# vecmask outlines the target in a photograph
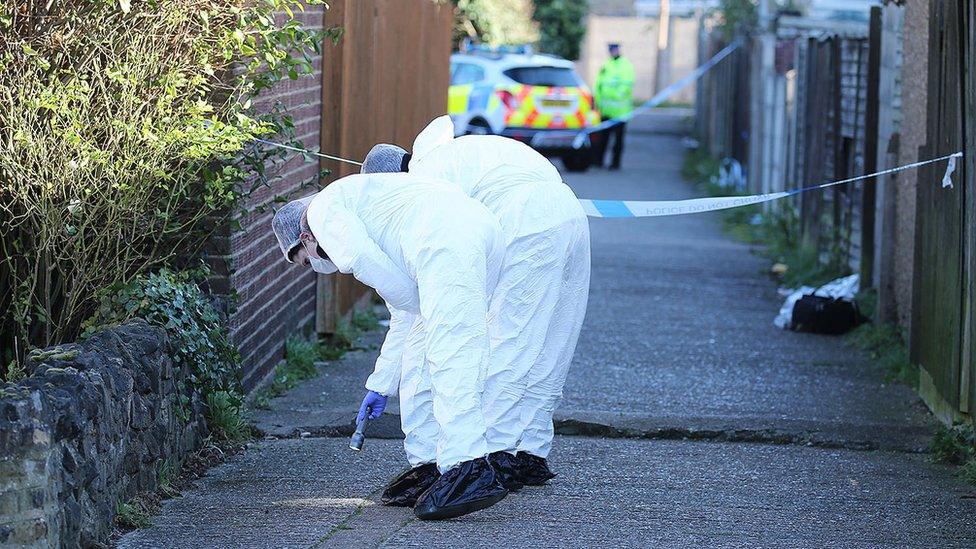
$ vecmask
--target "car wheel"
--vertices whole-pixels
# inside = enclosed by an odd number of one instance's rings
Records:
[[[591,164],[591,159],[589,151],[567,154],[562,156],[562,162],[566,170],[573,172],[584,172],[588,170]]]
[[[465,132],[465,135],[492,135],[493,132],[488,122],[480,118],[475,118],[470,121]]]

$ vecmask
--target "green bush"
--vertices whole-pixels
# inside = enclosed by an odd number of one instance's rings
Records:
[[[541,51],[554,54],[572,60],[579,60],[581,43],[586,33],[585,17],[590,9],[586,0],[535,0],[535,7],[533,18],[538,24],[539,32],[539,47]]]
[[[721,0],[717,10],[719,17],[719,27],[726,39],[730,40],[741,31],[749,29],[756,24],[757,18],[757,12],[755,0]]]
[[[251,145],[257,136],[287,137],[290,121],[278,111],[265,115],[254,112],[251,99],[281,79],[311,74],[311,54],[318,50],[324,33],[303,29],[293,18],[279,24],[276,12],[302,8],[298,0],[181,0],[133,3],[117,0],[66,0],[55,2],[5,2],[0,8],[0,230],[0,366],[22,358],[33,348],[74,341],[106,289],[130,283],[141,274],[195,257],[215,230],[225,226],[239,213],[240,198],[268,181],[263,161],[283,153]]]
[[[538,29],[532,18],[533,7],[532,0],[453,0],[455,7],[455,39],[459,40],[466,37],[476,39],[489,45],[526,44],[535,43],[539,37]]]

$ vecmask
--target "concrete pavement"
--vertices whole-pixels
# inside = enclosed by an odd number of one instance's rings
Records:
[[[378,490],[405,466],[399,441],[371,438],[362,454],[348,451],[345,440],[381,335],[369,335],[366,349],[322,368],[323,374],[273,402],[273,411],[254,414],[255,425],[273,437],[312,436],[262,441],[213,471],[183,498],[169,501],[151,528],[124,536],[121,547],[587,547],[626,544],[640,546],[895,547],[976,547],[976,490],[954,478],[949,469],[929,463],[924,453],[935,424],[915,395],[905,387],[883,383],[883,375],[839,339],[778,331],[771,323],[781,301],[764,272],[767,262],[722,233],[716,214],[667,218],[592,221],[593,273],[589,311],[556,425],[563,435],[556,440],[551,463],[561,475],[548,487],[523,490],[489,510],[445,523],[421,523],[409,511],[375,505]],[[566,175],[581,198],[681,199],[699,195],[679,175],[684,152],[679,137],[686,127],[679,116],[653,115],[632,122],[623,171]],[[398,437],[396,406],[370,433],[374,437]]]
[[[786,547],[973,547],[973,502],[972,491],[956,483],[945,469],[915,455],[774,445],[559,437],[551,463],[562,475],[543,488],[527,488],[485,511],[451,521],[429,524],[414,519],[411,509],[382,507],[374,502],[384,481],[397,473],[403,450],[396,440],[370,440],[362,453],[349,452],[346,439],[316,438],[263,441],[230,462],[217,467],[183,498],[170,501],[152,528],[126,535],[120,546],[130,548],[267,547],[423,547],[453,549],[460,547],[548,547],[557,548],[633,546]]]

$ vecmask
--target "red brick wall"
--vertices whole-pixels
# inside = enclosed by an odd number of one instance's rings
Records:
[[[281,177],[273,182],[273,188],[261,188],[252,195],[246,205],[249,212],[265,206],[263,213],[251,213],[241,220],[242,229],[229,237],[229,283],[236,293],[235,310],[230,317],[230,326],[233,339],[242,356],[242,371],[245,388],[250,390],[283,358],[284,341],[288,334],[310,328],[315,312],[315,275],[309,270],[285,263],[271,229],[272,209],[268,207],[276,195],[292,198],[313,193],[314,189],[299,189],[301,183],[316,175],[319,167],[317,162],[306,162],[301,155],[289,153],[286,161],[268,169],[272,173]],[[320,56],[314,63],[314,75],[281,82],[257,102],[258,108],[270,108],[280,102],[292,116],[295,124],[295,136],[311,148],[317,147],[320,139],[321,115],[322,60]],[[315,6],[295,15],[309,28],[321,28],[323,24],[323,7]],[[323,52],[328,55],[331,44],[327,44]]]
[[[328,152],[361,159],[372,144],[379,142],[410,143],[418,131],[435,116],[445,113],[447,98],[452,13],[450,5],[424,0],[333,0],[326,17],[321,6],[296,14],[308,28],[339,25],[347,30],[339,46],[324,44],[327,90],[323,90],[323,58],[315,59],[313,76],[281,83],[258,102],[258,107],[269,109],[279,102],[293,115],[296,135],[308,148],[324,147]],[[319,162],[306,163],[299,154],[291,154],[286,161],[267,170],[279,176],[271,188],[258,189],[246,204],[252,213],[240,221],[244,229],[214,240],[219,254],[210,258],[216,276],[211,287],[216,293],[236,292],[235,309],[229,318],[232,336],[241,353],[244,387],[250,390],[267,375],[282,358],[287,334],[312,329],[316,312],[316,277],[311,271],[288,264],[283,259],[271,230],[272,202],[276,195],[292,199],[314,192],[299,186],[319,172]],[[364,294],[364,288],[347,276],[332,275],[328,280],[320,307],[325,331],[330,320],[348,311]],[[329,180],[358,170],[329,162],[322,165],[337,170]],[[323,123],[330,133],[320,135]]]

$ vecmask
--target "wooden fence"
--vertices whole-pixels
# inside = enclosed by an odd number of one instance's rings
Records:
[[[930,4],[927,142],[918,152],[921,159],[965,150],[967,154],[955,181],[954,192],[945,192],[941,184],[945,166],[937,164],[923,168],[919,174],[917,197],[915,267],[911,351],[912,361],[922,367],[920,393],[944,420],[964,413],[972,415],[976,409],[976,364],[973,317],[976,285],[976,188],[973,181],[976,165],[972,148],[976,140],[972,118],[976,112],[976,85],[972,70],[976,57],[976,0],[932,0]]]
[[[867,30],[848,29],[843,34],[822,28],[791,27],[789,18],[784,18],[778,31],[772,83],[773,110],[762,115],[772,120],[765,143],[759,128],[753,128],[750,97],[763,92],[749,75],[760,61],[755,39],[746,40],[738,51],[724,60],[702,79],[698,94],[697,130],[701,144],[713,157],[734,159],[746,167],[750,192],[776,192],[861,175],[864,167],[865,122],[868,80],[868,49]],[[840,186],[821,192],[805,193],[798,199],[772,205],[774,211],[792,210],[791,217],[798,218],[802,245],[818,252],[824,261],[833,263],[842,270],[856,270],[861,257],[861,186]],[[723,44],[715,40],[710,49],[712,55]],[[755,156],[754,147],[764,148],[757,161],[751,161]]]
[[[696,133],[702,147],[712,156],[718,158],[732,158],[745,165],[748,155],[748,109],[741,106],[749,104],[749,56],[747,50],[737,49],[703,76],[696,90]],[[699,46],[699,66],[728,44],[724,41],[705,34]]]
[[[382,142],[397,144],[409,150],[414,137],[431,119],[446,112],[451,44],[452,6],[425,0],[332,0],[326,16],[326,26],[340,25],[346,30],[339,44],[326,50],[323,72],[321,150],[347,158],[362,159],[374,144]],[[319,276],[316,327],[321,334],[334,331],[336,320],[372,294],[366,288],[346,275]],[[359,167],[322,160],[322,167],[333,170],[333,179],[358,172]]]
[[[892,3],[873,9],[870,26],[839,25],[837,29],[807,20],[780,17],[776,30],[776,60],[772,79],[742,78],[743,72],[757,74],[759,40],[754,37],[703,79],[698,94],[698,132],[701,143],[713,156],[734,158],[748,165],[749,191],[779,191],[870,173],[915,160],[915,151],[906,151],[899,141],[924,142],[917,152],[920,160],[966,151],[950,191],[943,189],[944,162],[921,167],[913,188],[890,184],[917,174],[911,172],[804,194],[794,201],[781,201],[776,207],[798,215],[802,245],[818,250],[821,261],[836,261],[835,267],[860,273],[862,286],[879,290],[878,320],[909,323],[910,360],[921,368],[919,394],[944,422],[975,416],[976,400],[976,191],[973,179],[976,172],[976,80],[972,68],[976,59],[976,0],[930,0],[927,8]],[[927,78],[926,112],[903,122],[902,82]],[[895,247],[914,247],[910,303],[903,303],[894,287],[903,276],[895,267],[907,251]],[[913,23],[928,22],[928,44],[907,29],[909,12]],[[902,53],[909,48],[928,52],[928,61],[910,60]],[[902,232],[914,233],[914,242],[903,242]],[[756,107],[772,109],[755,117]],[[910,319],[900,315],[910,309]]]

